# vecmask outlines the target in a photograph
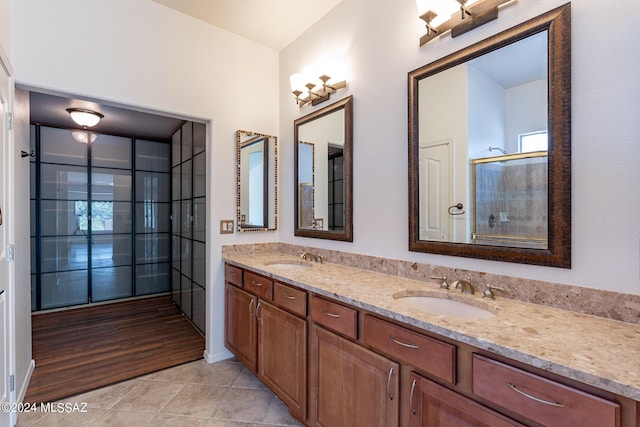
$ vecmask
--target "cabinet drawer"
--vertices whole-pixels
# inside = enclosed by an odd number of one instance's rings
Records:
[[[311,319],[315,322],[327,328],[353,339],[357,339],[357,310],[352,309],[317,297],[313,296],[311,300]]]
[[[456,347],[452,345],[406,329],[402,327],[373,317],[365,314],[364,325],[364,340],[365,344],[398,360],[409,364],[420,370],[433,375],[455,385],[455,373]]]
[[[274,297],[273,299],[276,305],[302,317],[305,317],[307,312],[307,301],[306,299],[307,295],[305,291],[298,289],[296,289],[278,282],[274,282]]]
[[[225,281],[234,285],[241,288],[242,286],[243,270],[237,267],[225,263]]]
[[[619,425],[620,405],[567,386],[493,360],[474,354],[473,358],[472,391],[476,395],[521,415],[540,424],[551,426],[614,427]]]
[[[268,300],[272,300],[272,294],[273,282],[269,279],[265,277],[257,275],[251,272],[245,271],[244,276],[243,285],[244,283],[244,289],[257,295],[263,298]]]

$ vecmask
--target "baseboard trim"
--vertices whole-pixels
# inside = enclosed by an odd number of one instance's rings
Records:
[[[16,402],[22,403],[26,394],[31,378],[35,368],[35,360],[32,359],[30,362],[29,367],[25,376],[25,378],[19,389]]]
[[[205,350],[203,356],[207,363],[213,363],[231,358],[234,357],[232,353],[225,349],[223,351],[212,354]]]

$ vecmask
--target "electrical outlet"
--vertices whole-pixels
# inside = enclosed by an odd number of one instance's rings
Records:
[[[234,220],[220,220],[220,234],[233,234],[234,232]]]

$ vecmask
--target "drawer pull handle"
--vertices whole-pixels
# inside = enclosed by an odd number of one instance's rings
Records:
[[[251,283],[256,286],[261,287],[262,285],[262,283],[257,282],[253,280],[252,279]]]
[[[327,316],[334,318],[341,318],[341,315],[333,313],[330,312],[325,309],[322,309],[322,313],[326,315]]]
[[[251,300],[249,304],[249,316],[252,317],[254,316],[255,312],[255,310],[253,314],[251,312],[251,308],[254,303],[255,305],[255,301],[252,297]]]
[[[258,302],[257,307],[256,305],[255,316],[258,321],[260,321],[261,319],[258,314],[259,314],[259,310],[261,306],[261,302]]]
[[[236,274],[236,272],[234,271],[229,271],[229,273],[230,275],[235,276]]]
[[[388,376],[387,389],[389,399],[392,401],[394,396],[393,395],[391,392],[390,388],[391,384],[391,379],[394,372],[393,366],[392,368],[390,368]]]
[[[295,300],[296,298],[295,296],[291,296],[285,293],[282,294],[284,298],[291,300]]]
[[[398,340],[394,336],[390,335],[389,334],[389,339],[395,343],[404,347],[412,349],[419,349],[419,346],[412,344],[408,344]]]
[[[414,379],[412,383],[410,394],[410,406],[411,412],[414,416],[416,414],[416,410],[413,405],[413,398],[416,385],[416,380]]]
[[[526,397],[537,402],[548,405],[561,408],[563,408],[567,405],[560,403],[556,402],[552,402],[541,399],[531,395],[519,389],[518,389],[516,385],[506,381],[506,385],[513,390]]]

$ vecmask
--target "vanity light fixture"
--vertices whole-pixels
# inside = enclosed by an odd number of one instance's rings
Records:
[[[331,94],[340,89],[345,88],[347,84],[346,80],[341,78],[339,71],[323,73],[317,72],[314,67],[306,66],[302,73],[295,73],[290,76],[290,83],[292,92],[295,97],[296,103],[301,107],[309,103],[316,105],[329,99]],[[333,73],[333,77],[329,75]]]
[[[70,114],[70,115],[74,122],[86,129],[86,128],[94,126],[105,116],[100,113],[91,110],[80,108],[69,108],[65,110]]]
[[[427,33],[420,38],[420,47],[450,30],[452,37],[456,37],[475,28],[498,18],[498,6],[515,0],[416,0],[419,17],[426,23]]]

